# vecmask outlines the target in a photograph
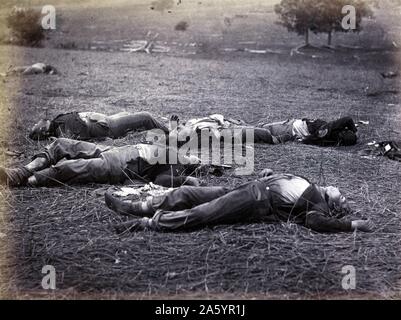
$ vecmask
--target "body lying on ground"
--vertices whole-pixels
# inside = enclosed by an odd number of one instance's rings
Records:
[[[225,119],[223,115],[215,114],[208,117],[188,120],[184,123],[179,123],[176,129],[181,140],[185,137],[190,137],[194,132],[199,134],[204,129],[210,130],[215,137],[221,137],[220,133],[224,129],[237,129],[241,137],[242,141],[246,142],[246,130],[253,130],[254,138],[254,143],[258,143],[277,144],[292,141],[299,141],[303,143],[324,146],[347,145],[354,145],[357,141],[357,129],[353,120],[349,117],[344,117],[334,121],[327,122],[323,120],[319,119],[314,120],[310,119],[295,119],[272,123],[264,124],[260,124],[256,126],[245,125],[244,122],[230,119]],[[178,117],[174,118],[178,121]]]
[[[161,149],[153,145],[144,144],[130,145],[119,147],[109,146],[63,138],[59,138],[47,146],[43,152],[36,155],[30,163],[25,166],[14,168],[6,168],[0,167],[0,182],[11,187],[26,186],[33,187],[48,186],[64,184],[83,184],[88,183],[111,184],[120,184],[126,181],[138,180],[148,182],[153,182],[162,186],[199,185],[197,178],[187,176],[199,166],[200,160],[195,156],[185,157],[187,164],[172,165],[156,163],[154,160],[156,149],[159,153]],[[167,158],[170,153],[166,149]]]
[[[25,75],[46,74],[51,74],[49,75],[57,74],[58,72],[55,67],[52,66],[44,63],[36,63],[30,66],[22,66],[12,67],[8,69],[5,75],[6,76],[19,75]]]
[[[201,138],[201,132],[206,129],[210,136],[216,139],[224,139],[223,130],[230,133],[230,139],[235,138],[237,142],[247,142],[247,131],[253,131],[253,143],[264,143],[273,144],[272,136],[268,130],[263,128],[259,128],[247,125],[241,120],[229,119],[220,114],[213,114],[207,117],[190,119],[184,122],[179,120],[178,116],[172,116],[170,120],[178,122],[175,130],[173,125],[170,125],[173,130],[171,130],[170,135],[176,133],[179,141],[186,141],[194,135],[198,138]]]
[[[110,191],[105,193],[105,200],[108,207],[120,214],[137,216],[132,220],[115,226],[118,232],[132,231],[148,229],[158,231],[178,231],[204,227],[219,224],[228,224],[244,222],[291,222],[299,224],[319,232],[346,232],[358,229],[362,231],[370,231],[373,227],[371,222],[366,220],[349,221],[346,217],[350,212],[350,208],[345,198],[336,187],[322,187],[312,183],[304,177],[288,174],[273,174],[271,170],[264,170],[264,177],[234,189],[222,186],[204,187],[196,187],[186,186],[174,189],[161,196],[150,197],[143,201],[123,201]]]
[[[284,143],[288,141],[298,141],[307,144],[311,144],[323,146],[338,145],[346,146],[356,144],[357,140],[357,129],[352,117],[344,117],[330,122],[320,119],[293,119],[280,122],[264,124],[259,125],[263,128],[266,129],[271,133],[274,144],[280,143]]]
[[[154,129],[161,129],[168,134],[168,128],[161,122],[156,119],[148,112],[141,112],[133,113],[123,112],[108,116],[100,113],[90,112],[72,112],[59,115],[52,120],[41,119],[31,130],[29,136],[31,139],[38,140],[46,139],[50,137],[65,137],[73,139],[82,140],[99,139],[108,137],[113,138],[119,138],[125,136],[128,132],[149,130]]]

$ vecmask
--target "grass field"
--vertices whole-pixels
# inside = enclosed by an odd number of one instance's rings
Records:
[[[299,174],[319,183],[338,186],[351,200],[355,218],[370,218],[377,224],[376,232],[368,234],[319,234],[292,224],[267,225],[263,224],[220,226],[187,233],[166,233],[140,232],[119,237],[110,227],[111,223],[123,220],[105,207],[99,185],[32,189],[24,188],[9,190],[0,186],[2,200],[0,232],[1,274],[0,290],[8,297],[126,297],[139,298],[162,297],[257,298],[399,297],[400,253],[401,164],[383,158],[365,159],[357,154],[370,140],[401,139],[400,95],[384,92],[401,88],[399,78],[382,80],[378,72],[400,69],[400,53],[392,43],[401,43],[399,11],[382,9],[376,13],[376,20],[367,21],[365,31],[358,35],[336,35],[334,43],[362,48],[312,51],[305,55],[291,55],[291,49],[302,43],[302,39],[275,25],[271,6],[256,2],[242,6],[240,1],[224,1],[224,5],[215,5],[210,1],[190,1],[172,9],[172,13],[150,11],[148,2],[138,4],[79,8],[72,6],[61,7],[60,29],[53,32],[42,49],[0,46],[0,74],[11,64],[29,64],[41,61],[53,64],[61,71],[61,75],[9,78],[2,83],[1,162],[8,165],[26,162],[45,145],[27,140],[27,131],[36,120],[46,115],[51,117],[65,111],[96,111],[110,114],[121,111],[148,111],[165,118],[174,113],[186,118],[218,113],[254,124],[262,120],[275,121],[293,117],[308,117],[330,119],[345,115],[370,122],[359,130],[359,144],[349,148],[322,148],[296,144],[255,146],[255,175],[237,178],[231,171],[221,178],[205,176],[205,183],[235,186],[255,178],[259,170],[268,167],[275,171]],[[159,34],[158,43],[171,49],[168,53],[129,53],[119,51],[124,43],[144,39],[149,31]],[[41,290],[42,267],[48,263],[56,267],[58,288],[53,295]],[[342,268],[345,264],[355,266],[357,273],[357,289],[349,292],[341,288]],[[143,134],[132,135],[104,143],[119,145],[141,141]],[[175,24],[181,20],[190,22],[186,32],[174,31]],[[271,53],[257,54],[244,49],[269,49]],[[313,44],[324,44],[325,37],[313,37]],[[5,151],[22,152],[21,156],[12,157]],[[374,97],[365,94],[372,91],[384,93]],[[76,50],[58,49],[63,43]],[[229,53],[225,48],[240,49]]]

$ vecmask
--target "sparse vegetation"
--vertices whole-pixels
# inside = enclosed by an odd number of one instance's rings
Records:
[[[152,2],[151,5],[150,9],[153,10],[163,12],[170,9],[174,6],[174,0],[156,0]]]
[[[175,29],[177,31],[186,31],[189,26],[188,22],[184,21],[181,21],[176,24]]]

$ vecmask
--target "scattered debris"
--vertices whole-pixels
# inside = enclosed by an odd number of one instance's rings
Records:
[[[122,51],[126,51],[131,53],[136,52],[145,52],[148,54],[150,54],[152,50],[153,44],[153,42],[145,40],[140,40],[138,41],[133,41],[129,44],[123,46],[124,48],[120,50]]]
[[[122,49],[121,47],[120,51],[122,51],[131,53],[138,52],[144,52],[148,54],[153,53],[166,53],[170,51],[170,48],[166,46],[161,45],[162,42],[157,42],[156,39],[159,35],[159,33],[157,33],[152,36],[152,32],[147,32],[149,33],[145,36],[151,39],[145,40],[134,40],[128,43],[124,44]],[[165,44],[168,42],[164,42]]]
[[[156,1],[152,1],[150,8],[152,10],[158,11],[161,12],[168,10],[173,8],[174,4],[174,0],[154,0]]]
[[[232,23],[230,18],[229,17],[225,17],[224,19],[224,23],[226,27],[230,27]]]
[[[267,52],[266,50],[262,50],[252,49],[245,48],[244,51],[246,52],[260,54],[266,54]]]
[[[381,72],[380,75],[384,78],[389,78],[389,79],[398,77],[399,75],[399,73],[397,72],[390,71],[388,72]]]
[[[396,89],[382,90],[369,90],[368,87],[366,91],[365,89],[366,95],[366,96],[371,97],[375,97],[380,96],[386,94],[394,94],[396,95],[400,93],[400,91]]]
[[[151,183],[144,185],[136,185],[120,187],[112,187],[113,194],[119,197],[129,197],[129,200],[142,198],[143,199],[150,196],[162,195],[173,189],[167,188]]]
[[[223,48],[222,51],[227,52],[235,52],[239,50],[236,48]]]
[[[7,150],[5,153],[7,156],[14,157],[18,157],[22,155],[23,153],[24,152],[16,151]]]
[[[355,124],[357,127],[361,125],[366,125],[364,126],[369,125],[369,121],[367,121],[359,120],[359,122],[358,120],[356,124]]]
[[[238,44],[241,45],[255,45],[258,43],[255,41],[239,41]]]
[[[177,275],[177,273],[175,272],[168,272],[166,275],[166,276],[168,279],[172,279],[176,277]]]

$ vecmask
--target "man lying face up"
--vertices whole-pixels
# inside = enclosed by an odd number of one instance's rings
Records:
[[[28,66],[24,66],[12,67],[7,71],[5,75],[7,76],[18,75],[23,75],[21,76],[40,74],[47,74],[51,75],[58,74],[58,72],[56,68],[50,65],[43,63],[35,63],[35,64]]]
[[[42,140],[51,137],[66,137],[79,140],[101,139],[108,137],[115,139],[120,138],[131,132],[136,132],[154,129],[161,129],[163,132],[168,133],[168,129],[163,123],[147,112],[135,112],[137,113],[122,112],[109,116],[104,114],[92,112],[69,112],[71,113],[60,114],[51,120],[43,119],[36,123],[29,132],[29,137],[34,140]]]
[[[344,117],[330,122],[320,119],[292,119],[279,122],[263,124],[263,123],[254,126],[246,125],[243,121],[230,119],[226,119],[223,115],[215,114],[207,117],[196,119],[191,119],[185,122],[181,123],[177,116],[171,119],[178,122],[177,130],[179,135],[185,136],[189,136],[194,132],[200,133],[204,129],[210,130],[215,136],[219,136],[223,130],[234,130],[240,133],[243,142],[246,142],[246,130],[253,130],[253,143],[277,144],[292,141],[298,141],[307,144],[312,144],[322,146],[348,146],[356,144],[357,140],[357,128],[352,118],[348,117]]]
[[[169,157],[175,151],[154,145],[143,144],[131,145],[120,147],[107,146],[64,138],[58,138],[41,153],[37,154],[29,164],[16,168],[6,168],[0,167],[0,182],[11,187],[26,186],[34,187],[64,184],[83,184],[87,183],[118,184],[133,180],[137,180],[154,183],[170,187],[184,184],[198,186],[198,179],[185,175],[199,168],[200,161],[197,157],[180,155],[181,161],[169,166]]]
[[[298,141],[306,144],[310,144],[322,146],[346,146],[355,145],[357,142],[357,128],[352,118],[348,117],[344,117],[330,122],[320,119],[293,119],[274,123],[262,124],[258,125],[270,133],[274,144],[284,143],[290,141]]]
[[[275,174],[270,170],[265,170],[261,179],[247,183],[237,188],[233,189],[224,186],[202,187],[184,186],[173,190],[161,196],[149,197],[146,201],[132,202],[124,202],[111,191],[106,192],[105,200],[108,207],[120,214],[136,216],[133,220],[115,226],[117,232],[133,231],[146,229],[158,231],[178,231],[204,227],[219,224],[228,224],[246,222],[293,222],[319,232],[349,232],[357,229],[361,231],[370,231],[374,228],[370,221],[360,220],[351,221],[344,219],[350,212],[350,208],[345,198],[336,187],[323,187],[314,184],[302,177],[289,174]]]

